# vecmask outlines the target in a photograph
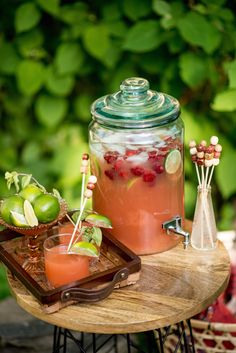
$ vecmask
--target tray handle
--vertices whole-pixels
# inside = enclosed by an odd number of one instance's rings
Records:
[[[110,295],[114,288],[116,284],[128,278],[129,274],[129,272],[128,268],[124,268],[115,273],[115,274],[111,282],[107,285],[106,286],[99,289],[74,288],[70,288],[65,290],[61,293],[61,301],[64,302],[74,300],[81,302],[95,302],[103,299]]]

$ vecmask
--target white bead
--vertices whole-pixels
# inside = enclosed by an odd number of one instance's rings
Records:
[[[80,172],[83,174],[87,174],[88,170],[88,167],[86,166],[81,166],[80,168]]]
[[[190,147],[190,154],[193,155],[197,154],[197,148],[196,147],[192,147],[191,149]]]
[[[215,147],[215,151],[217,152],[221,152],[222,150],[222,146],[220,144],[216,144]]]
[[[197,157],[201,159],[204,158],[204,152],[203,151],[201,152],[197,152]]]
[[[91,175],[88,180],[88,183],[91,183],[96,184],[97,180],[97,177],[95,175]]]
[[[84,194],[85,198],[89,198],[88,199],[92,197],[93,193],[93,191],[89,189],[86,189]]]
[[[205,160],[205,166],[207,167],[211,167],[213,164],[213,159],[209,160]]]
[[[210,141],[212,145],[217,145],[219,140],[217,136],[212,136],[210,140]]]
[[[200,142],[200,145],[205,146],[203,147],[207,146],[207,141],[203,140]]]
[[[215,166],[219,165],[220,161],[220,159],[218,158],[213,158],[212,161],[214,166]]]
[[[87,167],[89,163],[89,161],[87,160],[82,160],[81,163],[81,165]]]
[[[196,142],[193,140],[192,139],[189,143],[189,147],[192,148],[196,146]]]

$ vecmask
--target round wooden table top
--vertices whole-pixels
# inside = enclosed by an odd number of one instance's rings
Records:
[[[197,251],[190,246],[185,251],[181,244],[170,250],[159,254],[142,256],[142,268],[140,278],[136,284],[114,290],[112,294],[106,299],[96,303],[70,305],[53,314],[45,314],[37,300],[31,295],[19,281],[14,279],[9,275],[9,284],[13,294],[20,306],[35,317],[57,326],[77,331],[97,333],[129,333],[146,331],[170,325],[189,318],[200,312],[213,302],[227,286],[229,276],[230,262],[228,254],[222,243],[218,242],[217,250],[211,251]]]

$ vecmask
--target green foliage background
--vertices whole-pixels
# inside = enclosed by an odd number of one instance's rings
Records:
[[[236,1],[216,0],[187,1],[135,0],[66,1],[54,0],[1,0],[0,37],[0,180],[0,196],[7,195],[4,178],[4,172],[14,170],[31,173],[43,184],[49,188],[53,186],[60,190],[72,207],[78,205],[80,178],[80,163],[81,155],[87,148],[87,129],[90,118],[90,106],[93,100],[101,96],[118,90],[120,82],[127,77],[140,76],[149,79],[152,89],[173,95],[180,101],[182,108],[182,115],[186,128],[186,145],[192,137],[198,141],[204,138],[208,140],[212,134],[218,135],[224,150],[220,166],[216,168],[213,184],[213,197],[219,229],[232,229],[235,217],[236,175],[236,75]],[[186,148],[186,215],[192,217],[194,208],[196,191],[196,176]]]

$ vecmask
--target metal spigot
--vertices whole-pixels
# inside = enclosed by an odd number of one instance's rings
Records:
[[[168,235],[172,234],[170,233],[176,233],[174,234],[180,235],[184,237],[183,243],[184,249],[186,249],[190,242],[190,234],[182,229],[182,219],[180,216],[176,216],[170,220],[165,222],[162,224],[162,228],[166,230]]]

